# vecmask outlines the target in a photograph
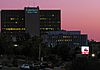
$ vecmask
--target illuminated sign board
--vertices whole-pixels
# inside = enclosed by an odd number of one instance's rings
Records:
[[[38,13],[38,9],[33,9],[29,8],[31,9],[26,9],[26,12],[29,13]]]
[[[89,46],[82,46],[81,49],[81,54],[89,54]]]

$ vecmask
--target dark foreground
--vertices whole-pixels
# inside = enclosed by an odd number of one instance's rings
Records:
[[[71,70],[100,70],[100,60],[98,59],[91,59],[83,58],[79,58],[77,59],[72,62],[72,66]]]
[[[42,69],[32,69],[35,70],[100,70],[100,60],[98,59],[84,58],[77,58],[75,59],[71,60],[73,61],[66,61],[59,66],[53,66],[55,67],[48,69],[50,68],[44,69],[46,68]],[[0,69],[1,70],[21,70],[20,67],[20,65],[17,66],[19,67],[9,66],[3,66],[2,69]],[[1,61],[1,60],[0,59],[0,61]]]

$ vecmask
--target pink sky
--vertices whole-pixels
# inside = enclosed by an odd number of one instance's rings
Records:
[[[100,0],[0,0],[0,9],[21,9],[25,7],[26,6],[40,6],[40,9],[61,9],[62,21],[62,29],[67,30],[81,30],[82,33],[88,34],[89,38],[89,39],[93,39],[97,41],[100,41],[100,36],[99,38],[100,33],[99,29],[100,31]]]

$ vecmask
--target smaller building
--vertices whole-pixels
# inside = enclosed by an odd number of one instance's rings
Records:
[[[91,41],[89,41],[90,53],[91,55],[94,54],[99,58],[100,58],[100,42],[97,42],[93,40]]]
[[[48,45],[51,45],[53,47],[57,45],[63,45],[61,44],[66,45],[69,47],[79,47],[88,45],[88,41],[87,43],[88,39],[87,34],[81,34],[81,32],[79,31],[65,31],[61,30],[63,31],[51,31],[46,33],[44,37],[46,43],[47,41]]]

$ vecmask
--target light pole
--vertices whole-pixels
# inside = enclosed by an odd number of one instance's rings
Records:
[[[17,47],[19,45],[15,44],[14,43],[14,47]]]
[[[41,60],[41,44],[39,44],[39,63]]]

